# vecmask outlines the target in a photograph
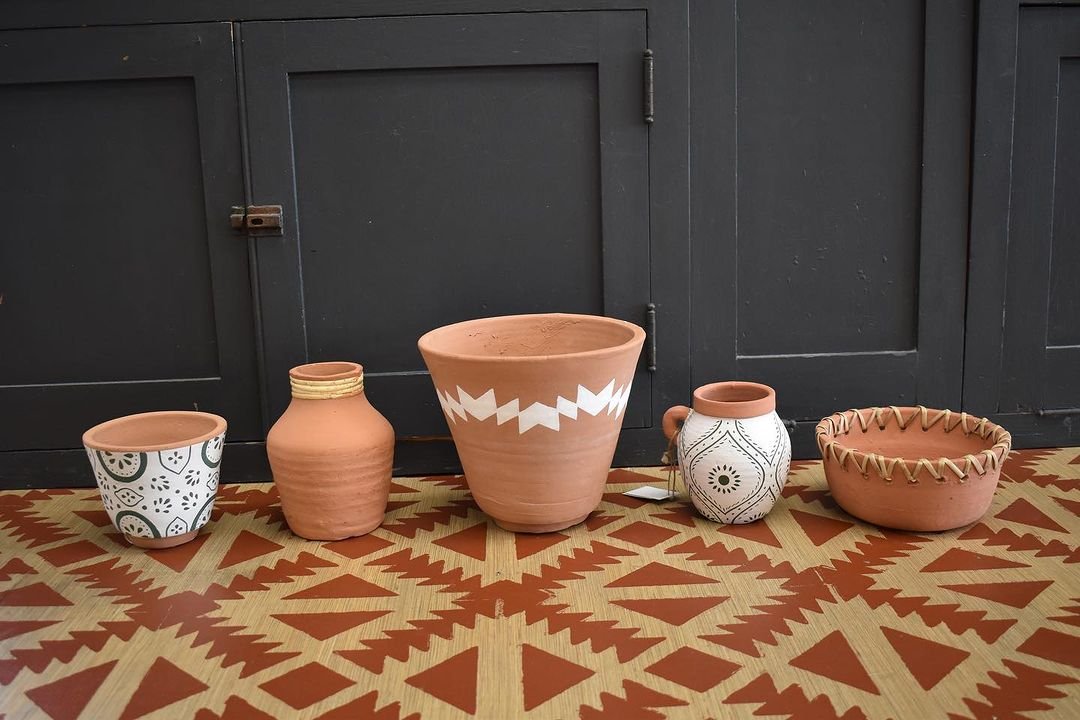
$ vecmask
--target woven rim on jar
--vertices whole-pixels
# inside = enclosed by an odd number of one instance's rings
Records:
[[[891,481],[894,470],[899,466],[910,483],[917,483],[920,475],[928,475],[938,482],[945,482],[951,476],[963,483],[970,474],[982,476],[1001,467],[1011,448],[1011,435],[1005,429],[986,418],[948,410],[929,409],[923,406],[908,408],[891,406],[847,410],[824,418],[817,424],[815,432],[816,441],[823,460],[835,462],[844,470],[851,461],[865,477],[873,470],[882,480]],[[882,431],[893,421],[903,431],[918,419],[924,433],[941,422],[945,434],[959,429],[966,437],[974,434],[993,443],[989,449],[960,457],[916,458],[888,457],[880,454],[866,452],[845,446],[837,438],[849,434],[855,427],[865,433],[873,426]]]

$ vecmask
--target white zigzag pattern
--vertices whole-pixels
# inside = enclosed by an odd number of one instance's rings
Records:
[[[579,410],[594,416],[607,409],[607,415],[621,416],[625,410],[629,397],[632,382],[616,390],[614,379],[598,393],[593,393],[582,385],[578,385],[576,401],[558,396],[554,407],[536,401],[526,409],[520,409],[519,399],[515,398],[502,405],[497,404],[493,388],[474,399],[458,385],[456,398],[448,391],[435,390],[448,420],[456,424],[458,418],[467,421],[470,416],[482,422],[494,415],[499,426],[517,417],[519,434],[539,425],[558,431],[560,427],[560,416],[577,419]]]

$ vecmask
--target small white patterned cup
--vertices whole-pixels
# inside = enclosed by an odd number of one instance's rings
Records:
[[[125,416],[95,426],[84,434],[83,441],[106,511],[114,525],[132,545],[152,549],[172,547],[190,541],[210,519],[218,485],[226,422],[221,416],[191,411],[165,411]]]

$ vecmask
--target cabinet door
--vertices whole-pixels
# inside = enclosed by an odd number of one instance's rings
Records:
[[[257,439],[261,430],[247,248],[228,226],[228,206],[242,201],[237,97],[229,23],[3,32],[0,40],[0,332],[0,450],[80,448],[82,431],[107,418],[140,411],[195,408],[220,413],[228,419],[230,440]]]
[[[347,359],[364,364],[369,396],[403,437],[447,436],[447,426],[416,346],[417,337],[434,327],[474,317],[552,311],[601,314],[643,323],[650,298],[648,132],[643,116],[642,53],[645,47],[645,15],[640,12],[579,12],[244,23],[242,33],[254,198],[284,206],[284,236],[259,238],[257,248],[270,404],[274,415],[288,402],[288,367],[308,361]],[[626,428],[651,425],[651,377],[642,362],[626,417]],[[432,469],[418,465],[408,448],[399,448],[398,470]]]
[[[915,404],[959,408],[962,367],[971,51],[971,13],[965,0],[918,3],[807,3],[791,0],[740,3],[703,1],[692,4],[694,42],[691,166],[694,189],[692,293],[693,376],[695,384],[736,377],[766,382],[776,388],[780,415],[797,422],[796,457],[816,456],[812,429],[822,416],[850,407]]]
[[[967,402],[981,412],[999,414],[1021,445],[1074,444],[1080,436],[1076,418],[1080,413],[1080,250],[1080,8],[1023,7],[1019,12],[1019,32],[1008,39],[1016,43],[1015,74],[987,71],[987,83],[1002,77],[1016,84],[1007,86],[996,106],[979,106],[1005,134],[1011,129],[1011,152],[1006,143],[995,146],[989,133],[976,136],[978,159],[989,158],[975,172],[993,178],[993,185],[978,186],[974,216],[982,233],[973,234],[973,269],[969,313]],[[1017,22],[1015,6],[1007,16]]]

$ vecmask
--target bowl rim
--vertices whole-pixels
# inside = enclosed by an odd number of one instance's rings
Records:
[[[1002,427],[986,418],[949,410],[932,409],[919,406],[893,406],[852,409],[835,413],[822,419],[815,428],[816,443],[826,465],[832,460],[846,470],[849,459],[864,476],[868,476],[872,468],[883,481],[891,482],[893,471],[900,467],[909,483],[918,483],[920,475],[928,475],[940,484],[946,482],[950,476],[962,483],[972,474],[982,476],[1001,467],[1011,448],[1011,434]],[[883,455],[848,447],[837,439],[859,428],[865,433],[875,426],[881,431],[893,421],[902,431],[917,420],[924,433],[940,423],[945,434],[959,428],[966,437],[975,434],[986,440],[992,440],[992,446],[976,453],[957,457],[911,458]]]
[[[167,410],[131,414],[111,419],[94,426],[83,433],[82,441],[85,448],[106,452],[152,452],[193,446],[225,433],[227,429],[227,421],[219,415],[199,411]],[[174,416],[196,416],[213,420],[215,425],[212,430],[193,437],[170,442],[140,445],[121,445],[113,443],[96,442],[93,437],[102,431],[122,423],[142,418],[165,415]]]
[[[418,339],[417,346],[422,354],[451,360],[481,363],[532,363],[558,359],[582,359],[601,358],[619,355],[635,345],[642,346],[646,336],[644,329],[633,323],[619,319],[596,315],[565,313],[534,313],[511,315],[482,317],[441,326],[427,332]],[[500,321],[526,319],[535,321],[544,318],[555,320],[562,319],[584,321],[621,327],[631,331],[631,337],[625,342],[597,349],[542,355],[521,355],[503,356],[448,352],[433,345],[438,335],[449,330],[472,326],[479,327],[496,320]]]

